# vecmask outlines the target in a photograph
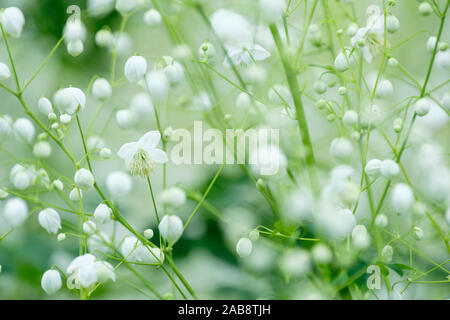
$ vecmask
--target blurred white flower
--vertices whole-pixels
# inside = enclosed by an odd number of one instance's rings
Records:
[[[23,199],[19,198],[12,198],[7,201],[3,210],[3,213],[7,223],[12,227],[17,227],[21,225],[26,219],[28,214],[28,207],[26,203]]]
[[[13,124],[14,134],[18,140],[23,141],[25,141],[31,144],[33,140],[35,135],[35,129],[33,124],[29,119],[25,118],[18,118]]]
[[[102,203],[97,206],[94,212],[94,216],[96,220],[97,221],[102,224],[103,224],[110,221],[112,212],[111,208],[107,205]]]
[[[3,81],[9,79],[11,75],[11,73],[8,66],[5,64],[0,62],[0,81]]]
[[[108,174],[106,180],[106,185],[108,190],[113,197],[122,197],[127,195],[131,190],[133,185],[131,177],[127,173],[120,171],[113,171]]]
[[[156,26],[160,24],[162,19],[160,14],[157,10],[153,9],[151,9],[144,13],[144,20],[145,24],[151,27],[152,27]]]
[[[91,254],[85,254],[74,259],[67,268],[67,272],[69,276],[67,280],[67,286],[70,290],[75,289],[85,288],[89,288],[98,282],[102,280],[104,281],[108,279],[115,281],[115,275],[112,266],[108,263],[101,261],[97,261],[95,256]]]
[[[1,17],[1,23],[5,32],[11,36],[15,38],[19,38],[21,36],[23,27],[25,23],[25,18],[22,12],[19,8],[15,7],[8,7],[2,12]]]
[[[127,61],[126,60],[124,73],[129,82],[134,83],[142,79],[147,71],[147,63],[145,59],[141,56],[132,56]]]
[[[133,236],[129,236],[124,239],[121,246],[120,251],[124,258],[129,261],[145,263],[158,265],[164,262],[164,254],[159,248],[155,248],[144,246],[140,240]]]
[[[51,102],[48,98],[44,97],[41,97],[38,102],[38,108],[41,113],[47,116],[49,114],[52,112],[53,112],[53,107]]]
[[[236,251],[238,255],[242,258],[248,257],[252,252],[253,245],[251,240],[247,238],[240,238],[236,245]]]
[[[82,169],[77,170],[74,176],[74,181],[77,187],[83,190],[87,191],[91,189],[94,185],[94,178],[91,172],[84,168],[80,168]]]
[[[161,193],[160,198],[161,204],[173,208],[177,208],[183,205],[186,201],[186,196],[185,191],[177,187],[171,187],[166,189]]]
[[[60,109],[63,112],[65,112],[70,115],[74,114],[78,108],[84,109],[86,104],[86,99],[85,95],[83,91],[77,88],[73,87],[67,87],[69,88],[64,88],[57,91],[53,97],[53,101],[56,107]]]
[[[112,93],[112,88],[108,80],[107,80],[103,78],[100,78],[95,80],[92,86],[92,93],[95,98],[99,100],[104,101],[110,98]]]
[[[414,201],[414,196],[413,192],[410,187],[406,184],[402,183],[397,183],[399,184],[394,185],[391,195],[391,198],[392,204],[395,210],[399,212],[404,212],[408,210],[410,208]]]
[[[48,209],[45,209],[40,212],[38,217],[39,223],[48,233],[56,234],[61,227],[61,219],[57,211],[51,208],[46,208]]]
[[[167,100],[169,89],[169,81],[164,71],[160,70],[154,70],[146,75],[146,82],[147,88],[151,98],[153,102],[158,102]]]

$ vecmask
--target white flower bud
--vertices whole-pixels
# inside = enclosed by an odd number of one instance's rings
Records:
[[[135,124],[136,120],[135,114],[130,110],[128,109],[123,109],[116,112],[116,121],[118,125],[122,128],[126,129],[131,127]]]
[[[82,228],[84,233],[88,234],[86,235],[90,235],[94,234],[97,229],[97,227],[94,221],[90,220],[85,222],[84,221]]]
[[[259,2],[259,6],[261,13],[262,18],[265,22],[269,24],[272,23],[276,23],[276,22],[281,20],[286,9],[286,5],[284,0],[260,0]]]
[[[28,119],[24,118],[20,118],[15,121],[13,125],[14,133],[17,139],[20,140],[24,140],[31,144],[33,140],[35,135],[35,129],[33,123]]]
[[[378,159],[370,159],[366,164],[365,169],[365,173],[372,177],[377,177],[381,174],[380,170],[382,161]]]
[[[151,9],[146,12],[145,13],[143,19],[144,17],[144,23],[149,26],[152,27],[156,26],[160,24],[162,19],[160,14],[157,10],[153,9]]]
[[[12,198],[7,201],[3,210],[5,219],[8,224],[12,227],[17,227],[21,225],[26,219],[28,214],[28,207],[25,201],[19,198]]]
[[[38,217],[39,223],[48,233],[56,234],[59,229],[61,229],[61,220],[59,215],[58,212],[51,208],[46,208],[48,209],[45,209],[40,212]]]
[[[419,6],[419,13],[424,16],[428,16],[433,10],[431,6],[428,2],[421,2]]]
[[[357,32],[359,28],[359,27],[356,23],[352,22],[347,28],[346,32],[349,37],[353,37]]]
[[[426,43],[426,47],[429,52],[433,52],[436,46],[437,41],[437,37],[433,36],[429,37]]]
[[[95,41],[98,46],[104,48],[112,47],[114,39],[113,35],[111,31],[106,29],[102,29],[98,31],[95,36]]]
[[[54,270],[47,270],[43,275],[41,281],[41,286],[44,291],[48,294],[51,295],[55,293],[62,288],[62,283],[60,275],[58,271]]]
[[[357,249],[362,250],[366,248],[370,245],[370,236],[367,231],[366,227],[362,225],[358,225],[356,226],[355,226],[352,232],[352,240],[353,246]]]
[[[248,237],[252,242],[254,242],[258,240],[259,240],[260,234],[258,230],[254,229],[255,230],[250,231]]]
[[[386,19],[386,27],[387,31],[391,33],[395,33],[400,27],[400,23],[397,17],[393,16],[394,15],[389,15]]]
[[[413,235],[416,240],[421,240],[423,238],[424,232],[420,227],[415,226],[413,229]]]
[[[391,179],[399,173],[400,169],[399,165],[393,160],[389,159],[385,160],[383,160],[380,164],[380,172],[382,176],[388,179]]]
[[[177,187],[170,187],[162,192],[160,199],[161,203],[164,205],[175,208],[182,206],[186,201],[186,196],[185,191]]]
[[[63,233],[59,233],[57,236],[57,241],[61,242],[65,240],[66,239],[66,235]]]
[[[125,66],[125,75],[129,82],[134,83],[142,79],[147,71],[147,63],[145,59],[141,56],[132,56],[126,61]]]
[[[110,221],[112,211],[110,207],[105,204],[99,204],[96,208],[94,212],[94,216],[97,222],[98,222],[101,224],[103,224],[109,221]]]
[[[246,109],[250,106],[251,102],[251,98],[250,97],[247,93],[243,92],[239,93],[236,99],[236,103],[235,101],[236,108],[241,109]]]
[[[174,85],[179,83],[183,80],[184,76],[184,69],[182,65],[178,62],[176,61],[164,68],[164,71],[167,78],[170,84]]]
[[[110,158],[112,155],[112,151],[108,148],[102,148],[100,151],[100,157],[102,157],[104,159]]]
[[[71,56],[76,57],[80,55],[84,50],[84,45],[82,41],[80,40],[75,40],[67,43],[67,51]]]
[[[382,214],[379,214],[375,219],[375,224],[379,227],[386,227],[388,223],[388,219],[386,215]]]
[[[73,87],[68,87],[70,88],[66,88],[58,90],[53,97],[53,101],[56,107],[60,109],[60,110],[69,114],[73,114],[77,111],[78,107],[84,110],[86,103],[86,99],[85,95],[83,91],[77,88]]]
[[[7,7],[1,15],[1,21],[3,28],[7,34],[15,38],[19,38],[21,35],[23,27],[25,23],[25,18],[22,12],[19,8],[15,7]]]
[[[398,60],[392,57],[390,59],[389,57],[388,64],[389,66],[394,67],[394,68],[398,66]]]
[[[136,0],[117,0],[116,3],[116,10],[123,15],[126,15],[130,13],[137,7],[139,6],[139,2]]]
[[[420,98],[422,99],[417,100],[414,106],[414,109],[417,115],[420,116],[425,116],[430,111],[431,105],[430,101],[426,98]]]
[[[153,71],[148,74],[146,78],[147,87],[151,97],[152,101],[164,101],[167,99],[169,88],[169,82],[164,72],[162,71]]]
[[[51,151],[52,151],[50,143],[46,141],[40,141],[36,143],[33,148],[33,153],[36,157],[41,158],[47,158],[51,155]]]
[[[60,117],[60,121],[62,124],[66,124],[71,123],[69,122],[73,119],[72,118],[70,115],[66,114],[62,114]]]
[[[216,55],[216,51],[214,46],[211,43],[207,41],[208,42],[204,42],[200,47],[198,51],[200,58],[202,58],[207,57],[205,58],[212,59]]]
[[[391,198],[392,204],[395,210],[399,212],[404,212],[408,210],[410,208],[414,201],[414,196],[413,192],[410,187],[406,184],[402,183],[397,183],[394,187],[392,191]]]
[[[99,78],[94,81],[92,88],[92,92],[94,97],[99,100],[104,101],[110,98],[112,94],[112,88],[110,84],[107,80],[103,78]]]
[[[283,273],[292,277],[301,277],[307,274],[311,269],[311,259],[307,250],[301,249],[291,249],[286,251],[285,251],[283,255],[280,260],[280,267]]]
[[[69,199],[74,202],[76,202],[80,200],[81,197],[81,200],[83,196],[82,191],[77,188],[73,188],[69,194]]]
[[[313,88],[316,93],[320,94],[324,94],[327,90],[328,86],[327,85],[324,81],[320,80],[316,80],[313,84]]]
[[[134,261],[147,263],[152,264],[159,264],[163,262],[165,257],[163,252],[158,248],[153,248],[144,246],[141,241],[139,241],[136,237],[130,236],[131,237],[126,237],[122,243],[120,250],[121,254],[130,261]]]
[[[0,81],[3,81],[9,79],[11,75],[11,73],[8,66],[5,64],[0,62]]]
[[[144,232],[144,237],[147,239],[151,239],[153,237],[154,233],[152,229],[146,229]]]
[[[349,110],[345,112],[343,118],[343,122],[346,126],[351,127],[357,124],[358,120],[358,113],[352,110]]]
[[[173,215],[165,215],[160,222],[158,228],[160,232],[161,236],[169,242],[169,244],[174,244],[181,236],[183,232],[183,223],[181,219],[177,216]]]
[[[52,112],[53,112],[53,109],[51,101],[49,99],[45,97],[41,97],[38,102],[38,108],[41,113],[47,116]]]
[[[48,114],[48,119],[51,121],[55,121],[57,118],[56,114],[53,112],[52,112]]]
[[[388,245],[386,245],[382,250],[381,255],[384,261],[389,263],[390,262],[392,261],[392,257],[394,252],[392,246]]]
[[[63,30],[64,40],[68,43],[80,41],[84,41],[86,37],[87,33],[87,31],[85,25],[80,21],[82,20],[69,19],[66,23]]]
[[[334,62],[335,69],[339,72],[343,72],[347,70],[348,70],[348,63],[346,57],[344,53],[340,52],[336,57],[335,61]]]
[[[381,99],[385,99],[390,97],[392,95],[393,91],[393,87],[392,83],[388,80],[381,80],[378,85],[377,88],[376,92],[376,96]]]
[[[333,257],[332,251],[330,249],[327,245],[320,243],[319,243],[312,248],[312,256],[315,262],[319,264],[327,264],[331,262]]]
[[[106,179],[106,185],[108,190],[113,197],[122,197],[127,195],[131,190],[133,185],[131,178],[127,173],[120,171],[114,171],[109,173]]]
[[[251,240],[247,238],[240,238],[236,245],[236,251],[238,255],[242,258],[248,257],[252,252],[253,245],[252,244]]]
[[[336,138],[332,140],[330,147],[330,154],[337,159],[342,160],[348,159],[352,153],[353,149],[351,141],[346,138],[342,137],[338,138]]]
[[[130,106],[131,110],[135,113],[137,117],[146,117],[150,115],[153,115],[153,104],[148,94],[144,93],[140,93],[136,94],[131,101]]]
[[[85,168],[81,168],[75,173],[74,178],[74,179],[76,186],[85,191],[92,189],[92,188],[94,184],[94,178],[91,172]]]
[[[439,51],[436,55],[435,60],[436,66],[439,68],[448,69],[450,66],[450,50],[448,49],[444,51]]]

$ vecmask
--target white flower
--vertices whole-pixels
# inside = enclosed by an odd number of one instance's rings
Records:
[[[132,180],[130,176],[126,173],[121,171],[114,171],[109,173],[106,179],[106,185],[108,190],[113,197],[122,197],[127,195],[131,191],[132,187]]]
[[[159,24],[161,24],[160,23],[162,19],[160,14],[157,10],[153,9],[151,9],[144,13],[144,20],[145,24],[151,27],[153,27]]]
[[[428,98],[422,98],[418,100],[417,100],[415,104],[414,105],[414,109],[417,115],[420,116],[424,116],[429,112],[431,107],[431,103]]]
[[[0,63],[0,81],[3,81],[9,79],[11,75],[11,73],[8,66],[6,64],[2,63]]]
[[[12,198],[7,201],[3,210],[6,221],[11,227],[17,227],[21,225],[26,219],[28,214],[28,207],[25,201],[19,198]]]
[[[7,115],[2,115],[4,116],[0,116],[0,138],[3,138],[3,136],[10,134],[12,127],[12,122],[11,118]]]
[[[63,30],[64,40],[67,43],[78,41],[83,41],[86,39],[87,31],[85,26],[80,20],[76,19],[69,19],[66,23]]]
[[[236,245],[236,251],[239,256],[243,258],[246,257],[248,257],[252,252],[253,245],[251,240],[247,238],[240,238]]]
[[[74,181],[77,187],[81,189],[86,191],[92,189],[92,188],[94,184],[94,178],[91,172],[85,168],[81,168],[75,173],[74,177]]]
[[[80,55],[84,50],[84,45],[82,41],[80,40],[74,40],[76,41],[71,41],[67,43],[67,50],[70,55],[74,57],[76,57]]]
[[[426,47],[429,52],[433,52],[436,46],[437,41],[437,37],[433,36],[429,37],[426,43]]]
[[[169,244],[173,244],[178,241],[178,240],[181,236],[183,232],[183,223],[179,217],[175,215],[165,215],[161,220],[158,226],[161,236],[169,242]]]
[[[152,100],[155,101],[164,101],[168,98],[169,85],[169,81],[164,71],[159,70],[155,70],[146,75],[146,85]]]
[[[128,14],[137,7],[139,6],[139,2],[136,0],[117,0],[116,3],[116,10],[122,14],[122,15],[126,15]]]
[[[312,195],[308,192],[301,189],[295,189],[289,193],[285,200],[283,204],[283,209],[284,218],[289,222],[294,224],[298,223],[302,223],[311,219],[313,215],[313,202]]]
[[[163,205],[175,208],[182,206],[186,201],[186,196],[185,191],[177,187],[170,187],[162,192],[161,197],[160,195],[160,200]]]
[[[225,9],[218,9],[211,17],[211,24],[214,31],[217,35],[224,43],[228,45],[232,45],[240,47],[247,45],[252,42],[252,34],[251,27],[249,23],[246,18],[239,14],[233,11]]]
[[[382,176],[388,179],[391,179],[399,173],[400,169],[399,165],[393,160],[389,159],[385,160],[383,160],[380,164],[380,172]]]
[[[58,271],[54,270],[47,270],[43,275],[41,281],[41,286],[44,291],[48,294],[51,295],[55,293],[59,290],[61,289],[62,285],[61,277]]]
[[[338,138],[336,138],[332,140],[330,147],[330,154],[337,159],[341,160],[345,160],[349,158],[350,157],[353,150],[353,147],[351,141],[346,138],[342,137]]]
[[[366,164],[365,169],[365,173],[372,177],[378,177],[380,174],[381,160],[377,159],[370,159]]]
[[[41,113],[47,116],[49,114],[54,111],[53,110],[53,109],[51,101],[47,98],[45,97],[41,97],[38,102],[38,108]]]
[[[99,100],[104,101],[110,98],[112,93],[112,88],[110,84],[107,80],[103,78],[99,78],[94,81],[92,88],[92,92],[93,96]]]
[[[193,98],[193,108],[196,110],[204,112],[204,111],[208,111],[210,110],[212,106],[212,102],[207,92],[203,91]]]
[[[158,248],[153,248],[144,246],[136,237],[130,236],[125,238],[121,246],[120,251],[124,258],[125,258],[129,261],[145,263],[158,265],[164,262],[164,253]]]
[[[227,56],[224,61],[224,65],[227,67],[231,67],[231,65],[242,66],[248,66],[257,61],[261,61],[267,59],[272,55],[268,51],[261,46],[257,44],[250,44],[243,47],[237,47],[229,45],[226,46],[227,52]]]
[[[332,252],[328,246],[322,243],[319,243],[312,248],[312,255],[315,262],[319,264],[327,264],[331,262],[333,257],[333,253]]]
[[[19,8],[15,7],[7,7],[1,15],[1,22],[4,29],[6,33],[15,38],[19,38],[21,35],[23,27],[25,23],[25,18],[22,12]]]
[[[151,239],[153,237],[154,233],[152,229],[146,229],[143,234],[145,235],[143,236],[147,239]]]
[[[397,183],[394,187],[392,191],[391,198],[392,204],[395,209],[399,212],[404,212],[408,210],[410,208],[414,201],[414,196],[413,192],[410,187],[406,184],[402,183]]]
[[[319,214],[318,221],[322,231],[327,238],[340,240],[349,235],[355,226],[356,222],[355,216],[353,214],[349,209],[341,209],[336,212],[336,208],[326,208]]]
[[[67,280],[67,288],[72,289],[89,288],[99,281],[105,281],[108,279],[115,281],[115,275],[112,266],[108,263],[101,261],[97,261],[95,256],[91,254],[85,254],[74,259],[67,268],[67,272],[69,276]]]
[[[177,61],[173,61],[173,63],[167,65],[164,69],[165,74],[170,84],[174,85],[179,83],[183,80],[184,76],[184,69],[182,65],[178,62]]]
[[[285,171],[287,164],[287,159],[285,155],[282,151],[277,145],[273,144],[269,144],[259,143],[257,150],[251,150],[251,153],[249,155],[249,162],[251,165],[251,169],[257,174],[265,176],[281,176]]]
[[[33,147],[33,153],[36,157],[41,158],[48,158],[51,154],[51,146],[49,142],[45,141],[38,141]]]
[[[448,49],[444,51],[440,50],[436,55],[435,60],[436,65],[438,68],[442,68],[445,71],[449,71],[445,69],[447,69],[450,68],[450,49]]]
[[[209,41],[205,41],[207,42],[202,43],[199,48],[198,50],[198,54],[200,58],[211,59],[213,59],[214,58],[216,54],[216,50],[213,44],[212,45]]]
[[[83,197],[82,190],[81,190],[77,188],[73,188],[69,194],[69,199],[74,202],[76,202],[78,201]]]
[[[134,125],[137,119],[136,118],[136,114],[132,111],[134,110],[125,109],[121,109],[123,110],[118,110],[116,114],[116,119],[117,123],[120,127],[125,129],[129,128]]]
[[[141,56],[132,56],[126,61],[125,66],[125,75],[129,82],[135,83],[136,82],[143,78],[145,74],[147,71],[147,63],[145,59]]]
[[[384,261],[389,263],[390,262],[392,261],[392,257],[394,252],[392,246],[388,245],[387,245],[382,249],[381,256],[382,256]]]
[[[340,52],[336,57],[334,63],[335,69],[339,72],[343,72],[349,69],[348,64],[346,56],[343,52]]]
[[[367,248],[370,244],[370,236],[365,226],[361,225],[356,225],[352,231],[352,242],[354,247],[361,250]]]
[[[130,108],[134,114],[138,117],[145,117],[151,115],[154,109],[153,103],[148,94],[142,92],[137,94],[136,94],[131,101],[130,106]]]
[[[114,39],[113,35],[111,31],[107,29],[102,29],[98,31],[95,36],[95,41],[98,46],[102,48],[107,48],[112,46],[114,41]]]
[[[392,84],[389,80],[385,80],[385,79],[379,82],[377,87],[376,94],[377,97],[383,99],[389,98],[392,94],[394,89]]]
[[[59,229],[61,229],[61,219],[57,211],[51,208],[49,208],[42,210],[39,214],[38,219],[41,226],[49,233],[56,234]]]
[[[105,204],[102,203],[97,206],[94,212],[94,216],[97,221],[102,224],[106,223],[106,222],[110,221],[112,211],[110,207]]]
[[[62,124],[66,124],[71,123],[69,122],[73,119],[72,118],[70,115],[66,114],[62,114],[60,117],[60,121]]]
[[[413,229],[413,235],[416,240],[421,240],[423,238],[424,232],[420,227],[415,226]]]
[[[386,227],[388,223],[388,219],[386,215],[382,214],[379,214],[375,219],[375,224],[379,227]]]
[[[53,98],[54,105],[60,109],[60,110],[69,114],[73,114],[77,111],[78,107],[84,110],[86,103],[86,99],[85,95],[82,90],[74,87],[70,87],[68,88],[64,88],[57,91]]]
[[[82,228],[84,233],[88,234],[86,235],[91,235],[95,233],[97,229],[97,227],[94,221],[90,220],[85,222],[84,221]]]
[[[33,124],[29,119],[23,118],[18,118],[14,123],[13,125],[14,133],[17,139],[20,140],[24,140],[30,143],[33,141],[35,134],[35,129]]]
[[[307,250],[301,249],[290,249],[285,251],[280,260],[280,267],[284,274],[288,275],[292,277],[299,277],[303,276],[308,273],[311,269],[311,259]]]
[[[9,193],[4,190],[0,188],[0,200],[2,200],[6,199],[9,195]]]
[[[19,164],[15,164],[12,168],[10,172],[10,179],[16,189],[22,190],[26,189],[32,185],[36,176],[35,172],[30,168],[27,168]]]
[[[395,33],[400,27],[400,23],[397,17],[393,16],[394,15],[389,15],[386,19],[386,27],[387,31],[391,33]]]
[[[57,241],[61,242],[65,240],[66,239],[66,235],[63,233],[59,233],[57,236]]]
[[[286,9],[286,5],[284,0],[260,0],[259,2],[259,6],[261,13],[263,19],[268,23],[274,23],[281,20],[283,16],[283,14]]]
[[[114,4],[115,0],[88,0],[87,3],[88,14],[91,16],[96,17],[100,17],[105,15],[111,12],[114,8]]]
[[[352,110],[347,110],[344,114],[343,118],[343,122],[345,125],[350,127],[356,125],[358,121],[358,113]]]
[[[137,142],[125,143],[118,152],[118,156],[124,160],[127,169],[134,175],[140,175],[147,178],[153,171],[158,163],[164,163],[168,161],[166,153],[160,149],[156,148],[162,138],[158,131],[149,131],[140,138]]]
[[[243,92],[242,92],[237,95],[235,103],[237,109],[246,109],[250,106],[251,102],[251,98],[250,97],[247,93]]]

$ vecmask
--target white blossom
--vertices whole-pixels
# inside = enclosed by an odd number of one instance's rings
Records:
[[[3,212],[7,223],[12,227],[17,227],[21,225],[26,219],[28,214],[28,207],[26,203],[23,199],[17,198],[12,198],[7,201],[4,208]]]
[[[62,285],[61,277],[58,271],[54,270],[47,270],[43,275],[41,281],[41,286],[44,291],[48,294],[51,295],[55,293],[59,290],[61,289]]]
[[[40,212],[38,217],[39,223],[48,233],[56,234],[61,227],[61,219],[57,211],[51,208],[46,208],[48,209],[45,209]]]
[[[169,244],[173,244],[178,241],[178,240],[181,236],[183,232],[183,224],[181,220],[178,216],[174,215],[165,215],[161,220],[158,226],[161,236],[169,242]]]

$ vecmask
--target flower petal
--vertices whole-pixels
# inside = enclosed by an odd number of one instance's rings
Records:
[[[159,149],[149,149],[151,150],[146,150],[152,160],[158,163],[166,163],[168,160],[168,158],[166,154],[163,150]]]
[[[137,143],[138,143],[139,147],[140,147],[144,149],[150,149],[156,147],[159,143],[161,139],[161,135],[160,135],[159,131],[154,130],[146,133],[139,139]]]
[[[134,142],[130,142],[132,143],[125,143],[120,149],[117,154],[119,157],[125,160],[131,157],[138,151],[139,147],[138,143]]]

